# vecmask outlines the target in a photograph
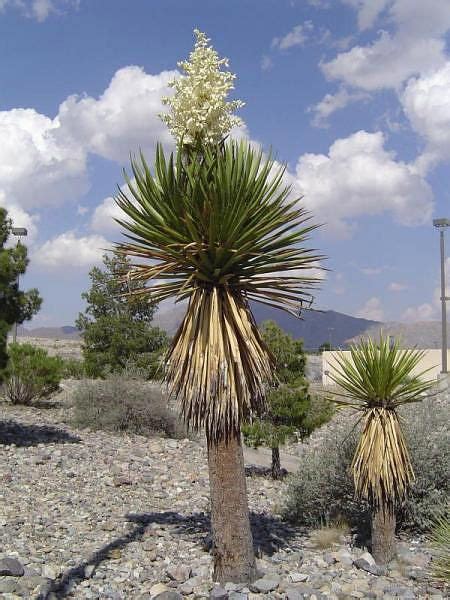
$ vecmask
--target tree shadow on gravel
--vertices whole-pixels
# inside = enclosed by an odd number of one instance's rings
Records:
[[[61,577],[49,583],[41,592],[37,600],[48,600],[55,597],[59,599],[65,598],[73,590],[73,586],[90,577],[89,570],[95,569],[103,562],[114,558],[114,551],[123,549],[130,543],[144,538],[149,539],[153,537],[157,540],[164,531],[163,537],[180,536],[188,541],[194,541],[206,552],[211,551],[212,541],[210,533],[210,517],[203,513],[196,513],[185,516],[176,512],[168,511],[166,512],[140,513],[131,513],[124,516],[127,522],[136,525],[131,531],[105,545],[84,561],[65,572]],[[250,516],[256,556],[272,555],[280,549],[291,545],[290,543],[300,531],[271,515],[251,512]],[[295,544],[291,550],[300,549]]]
[[[5,446],[13,444],[22,447],[28,447],[35,446],[39,444],[72,443],[79,443],[82,439],[62,429],[48,425],[31,425],[25,424],[12,420],[0,421],[0,444]]]
[[[269,479],[276,481],[272,477],[272,471],[270,467],[266,467],[254,465],[245,465],[245,473],[247,477],[261,477]],[[278,481],[283,479],[290,474],[286,469],[282,468],[281,467],[280,474]]]

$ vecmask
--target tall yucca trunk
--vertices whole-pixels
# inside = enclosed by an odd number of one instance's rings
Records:
[[[390,562],[395,557],[396,549],[396,542],[395,533],[396,523],[395,512],[393,508],[386,505],[385,506],[375,507],[372,510],[372,554],[377,564],[384,566]]]
[[[260,411],[265,405],[265,385],[271,375],[271,358],[260,335],[243,294],[229,291],[226,287],[211,286],[197,289],[191,297],[186,316],[174,340],[169,356],[167,375],[170,391],[180,398],[181,413],[186,423],[195,430],[204,427],[207,439],[210,487],[214,566],[214,581],[250,582],[256,577],[255,561],[249,515],[240,425],[253,410]]]
[[[240,432],[236,432],[228,440],[212,441],[208,443],[208,456],[211,502],[211,524],[213,544],[214,572],[214,580],[223,583],[228,582],[248,582],[256,579],[256,568],[248,506],[243,454]]]

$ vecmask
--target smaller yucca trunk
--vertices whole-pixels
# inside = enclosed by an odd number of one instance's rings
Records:
[[[368,500],[372,508],[372,553],[377,563],[381,565],[387,565],[395,556],[395,506],[404,499],[408,487],[414,479],[411,463],[405,440],[396,411],[392,409],[388,410],[384,408],[372,408],[367,414],[363,431],[355,455],[352,466],[355,480],[355,487],[358,495]]]
[[[282,474],[281,468],[280,453],[278,445],[277,447],[272,447],[272,457],[271,474],[273,479],[280,479]]]
[[[214,580],[222,583],[229,582],[246,582],[253,581],[256,577],[256,567],[247,501],[247,495],[243,454],[240,432],[237,432],[226,441],[211,440],[208,444],[208,457],[211,499],[211,522],[213,545],[214,569]]]

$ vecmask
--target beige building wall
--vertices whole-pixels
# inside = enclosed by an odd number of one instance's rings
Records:
[[[412,373],[420,373],[428,369],[430,369],[423,379],[437,380],[441,370],[441,349],[426,349],[424,356]],[[329,376],[329,372],[333,373],[333,366],[338,367],[336,360],[336,355],[341,354],[348,358],[350,357],[350,351],[324,351],[322,355],[322,384],[325,386],[331,386],[335,384]],[[450,350],[448,350],[447,355],[448,364],[450,365]]]

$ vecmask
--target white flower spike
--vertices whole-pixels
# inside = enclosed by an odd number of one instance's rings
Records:
[[[224,67],[228,67],[228,59],[224,58],[220,59],[215,49],[209,45],[210,39],[202,32],[195,28],[196,43],[188,61],[179,62],[178,66],[185,73],[170,83],[175,91],[173,96],[163,98],[163,103],[169,106],[170,111],[159,116],[168,126],[178,145],[218,144],[233,128],[242,124],[241,119],[233,115],[233,111],[245,105],[241,100],[226,101],[229,92],[234,89],[233,82],[236,76],[232,72],[220,70]]]

